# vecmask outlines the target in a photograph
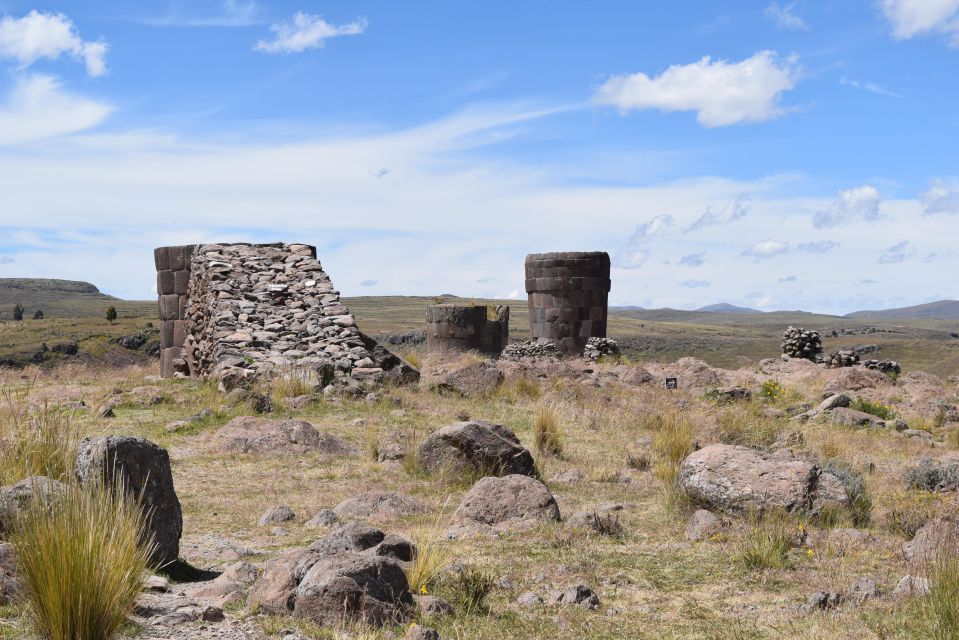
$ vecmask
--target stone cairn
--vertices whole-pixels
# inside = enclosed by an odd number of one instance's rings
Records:
[[[192,255],[195,247],[190,245],[161,247],[154,250],[154,256],[157,273],[157,286],[159,315],[161,323],[161,344],[160,359],[161,377],[172,377],[176,368],[176,363],[183,363],[181,358],[186,336],[185,322]]]
[[[209,244],[197,246],[193,252],[185,304],[183,354],[173,365],[174,371],[184,375],[215,378],[225,389],[246,384],[255,379],[292,375],[311,379],[316,384],[378,382],[410,382],[419,379],[418,371],[359,331],[355,319],[341,301],[329,278],[316,258],[315,249],[308,244]]]
[[[589,338],[583,352],[583,357],[587,360],[595,362],[604,357],[617,357],[620,353],[620,349],[618,344],[615,340],[608,338]]]
[[[463,306],[451,304],[439,304],[427,307],[426,319],[427,325],[427,350],[431,353],[476,351],[494,357],[499,357],[507,343],[509,332],[509,307],[505,305],[481,305]]]
[[[794,358],[801,358],[815,361],[817,357],[822,351],[822,347],[821,338],[818,332],[812,331],[808,331],[802,328],[797,328],[790,326],[784,333],[782,347],[782,353],[787,356]]]
[[[525,287],[528,294],[530,333],[533,342],[553,342],[561,353],[580,356],[590,337],[606,338],[608,297],[611,286],[609,255],[604,252],[537,253],[528,255],[525,262]]]

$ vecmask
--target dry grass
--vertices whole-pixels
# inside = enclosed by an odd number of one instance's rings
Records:
[[[27,477],[40,475],[60,480],[72,474],[78,435],[77,430],[67,411],[58,407],[45,405],[33,409],[25,399],[31,389],[29,385],[22,390],[7,388],[0,391],[0,461],[0,485],[10,484]]]
[[[534,443],[537,451],[543,454],[559,457],[563,452],[563,441],[559,424],[560,420],[559,413],[554,405],[547,403],[540,403],[536,409],[533,423]]]
[[[749,531],[740,542],[736,557],[740,564],[748,570],[777,569],[787,568],[791,566],[789,555],[796,533],[796,526],[786,514],[780,511],[773,511],[761,517],[756,516]]]

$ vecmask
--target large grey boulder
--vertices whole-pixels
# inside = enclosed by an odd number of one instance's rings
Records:
[[[322,559],[309,569],[296,589],[293,610],[294,616],[321,625],[335,626],[360,622],[375,625],[402,623],[408,619],[415,607],[406,576],[402,568],[395,562],[384,557],[350,553],[342,553]]]
[[[12,527],[14,519],[18,511],[24,508],[36,498],[48,500],[64,492],[65,488],[61,482],[42,476],[32,476],[24,479],[12,485],[0,487],[0,538],[4,537],[5,533]]]
[[[538,480],[524,475],[514,474],[503,477],[486,477],[476,482],[463,498],[458,513],[460,519],[486,525],[493,525],[514,521],[559,521],[560,512],[555,498],[546,486]]]
[[[829,415],[831,420],[834,424],[856,428],[863,427],[882,428],[886,428],[886,421],[871,414],[845,407],[837,407],[829,411]]]
[[[453,473],[477,473],[485,475],[501,475],[520,474],[530,476],[535,474],[535,465],[531,453],[521,445],[515,434],[505,426],[483,421],[472,420],[442,427],[426,438],[419,448],[418,457],[419,463],[427,472],[434,473],[444,470]]]
[[[76,462],[76,475],[81,484],[102,480],[110,484],[118,483],[121,478],[130,495],[140,500],[141,507],[148,516],[148,532],[157,546],[151,560],[160,565],[176,562],[179,555],[179,546],[183,525],[181,506],[175,492],[169,456],[165,449],[143,438],[130,436],[102,436],[84,439],[79,445]]]
[[[740,446],[713,444],[691,454],[681,464],[677,480],[678,486],[698,504],[731,514],[744,515],[752,512],[761,513],[778,507],[788,512],[818,513],[825,507],[848,507],[848,497],[842,484],[834,475],[824,472],[816,465],[801,459],[776,457],[761,451]]]
[[[274,420],[240,415],[232,420],[214,434],[214,440],[220,450],[229,453],[271,453],[276,454],[317,453],[329,456],[350,456],[358,453],[354,447],[342,439],[332,435],[320,432],[309,422],[294,419]]]
[[[959,553],[959,523],[954,516],[944,516],[930,521],[918,530],[912,539],[901,546],[905,560],[921,564],[937,560],[940,556],[947,553],[953,555]]]

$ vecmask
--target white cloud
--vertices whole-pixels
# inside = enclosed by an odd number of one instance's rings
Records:
[[[612,262],[613,266],[623,269],[638,269],[645,265],[651,254],[649,250],[642,249],[636,250],[627,250],[614,255]]]
[[[261,40],[256,43],[254,49],[268,53],[298,53],[307,49],[323,47],[327,38],[346,35],[357,35],[363,33],[367,26],[366,18],[360,18],[350,23],[338,26],[328,23],[320,16],[297,12],[291,20],[274,24],[269,28],[274,34],[274,39],[270,41]]]
[[[4,16],[0,21],[0,56],[16,60],[23,69],[44,58],[57,59],[64,53],[84,62],[88,74],[95,77],[106,73],[105,55],[108,49],[107,43],[102,41],[92,42],[82,40],[72,21],[63,14],[42,13],[34,10],[22,18]]]
[[[739,195],[727,203],[718,213],[713,212],[712,208],[708,207],[703,215],[687,228],[688,232],[715,225],[725,225],[740,219],[747,215],[748,211],[748,196],[743,195]]]
[[[952,186],[940,179],[937,179],[932,181],[928,190],[921,195],[920,200],[923,206],[923,211],[925,215],[941,214],[959,214],[959,189]]]
[[[801,243],[796,246],[796,249],[810,253],[821,254],[826,253],[839,246],[840,246],[840,243],[835,241],[812,241],[805,243]]]
[[[840,84],[880,95],[892,97],[901,98],[902,95],[894,91],[885,88],[875,82],[865,81],[860,81],[843,76],[840,79]]]
[[[705,263],[706,259],[706,253],[698,253],[696,254],[692,254],[684,255],[679,261],[679,265],[694,267],[698,267]]]
[[[840,192],[837,199],[828,210],[817,212],[813,218],[813,225],[820,229],[838,226],[859,219],[871,222],[877,221],[880,217],[880,207],[881,199],[878,190],[869,184],[846,190]]]
[[[785,242],[774,240],[765,240],[756,243],[749,248],[743,251],[741,255],[758,259],[756,260],[770,258],[785,253],[789,250],[789,244]]]
[[[795,1],[781,6],[778,2],[774,1],[764,9],[764,15],[767,19],[771,20],[776,26],[782,29],[795,30],[805,30],[809,28],[804,19],[795,12]]]
[[[909,242],[904,240],[896,244],[885,249],[881,254],[878,261],[881,264],[897,264],[903,262],[917,253],[911,246]]]
[[[648,222],[638,225],[635,229],[629,240],[629,245],[637,245],[647,242],[657,235],[662,233],[674,224],[673,218],[668,215],[657,215]]]
[[[796,282],[798,281],[798,277],[794,275],[787,275],[789,276],[784,276],[779,278],[779,282],[784,283],[791,283]]]
[[[893,34],[896,39],[902,40],[925,35],[935,34],[944,35],[951,46],[959,47],[959,0],[881,0],[879,4],[885,16],[893,28]]]
[[[653,108],[665,111],[697,111],[697,121],[708,128],[747,122],[758,122],[777,118],[786,112],[780,105],[781,93],[793,89],[801,74],[795,57],[781,59],[774,51],[762,51],[740,62],[715,61],[707,56],[692,64],[672,66],[655,78],[642,73],[613,76],[600,87],[593,99],[596,104],[615,106],[624,111]]]
[[[56,78],[40,75],[28,75],[18,79],[16,84],[6,102],[0,105],[0,145],[18,144],[86,130],[100,124],[113,110],[109,105],[63,92]]]

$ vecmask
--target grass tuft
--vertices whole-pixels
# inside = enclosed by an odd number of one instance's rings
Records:
[[[884,420],[890,420],[896,417],[896,413],[892,408],[879,402],[872,402],[862,397],[858,397],[851,403],[850,408],[859,411],[872,415]]]
[[[536,408],[533,425],[535,448],[541,453],[560,457],[563,452],[563,444],[560,432],[558,412],[552,404],[542,403]]]
[[[954,551],[947,553],[943,553],[932,565],[929,572],[930,584],[930,591],[922,599],[922,609],[931,626],[931,637],[935,640],[954,640],[959,637],[959,558]]]
[[[6,388],[2,393],[2,405],[0,409],[0,485],[10,484],[28,477],[42,475],[53,479],[62,480],[72,475],[79,434],[68,412],[59,407],[46,405],[31,410],[23,397]]]
[[[786,514],[781,511],[772,511],[761,517],[754,517],[752,527],[741,541],[737,553],[737,559],[742,566],[748,570],[776,569],[789,568],[791,564],[788,555],[793,543],[794,537],[790,521]]]

